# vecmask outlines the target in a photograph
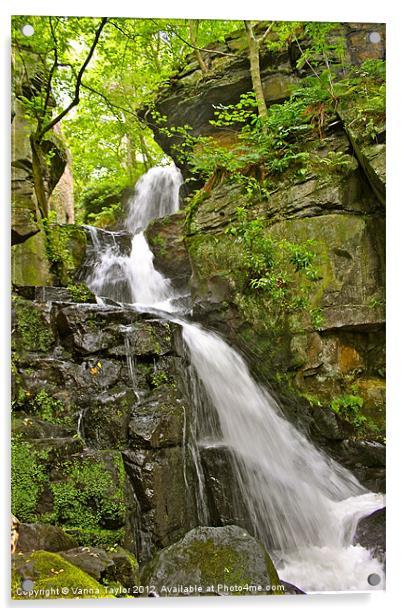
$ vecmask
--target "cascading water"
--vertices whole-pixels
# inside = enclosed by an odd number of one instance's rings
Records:
[[[209,433],[206,441],[203,434],[195,434],[198,448],[223,446],[232,453],[235,477],[256,536],[262,540],[276,561],[280,576],[308,591],[369,590],[368,576],[375,572],[383,579],[382,565],[363,547],[351,545],[358,519],[383,506],[383,495],[367,492],[352,474],[322,453],[286,420],[278,406],[268,392],[254,381],[242,357],[218,336],[180,317],[180,303],[171,282],[154,269],[154,258],[144,234],[145,228],[153,219],[171,214],[178,210],[181,173],[174,165],[150,170],[138,181],[125,226],[133,235],[130,255],[123,255],[116,246],[96,247],[97,259],[87,283],[95,294],[132,304],[140,311],[164,312],[163,316],[181,325],[192,366],[217,417],[218,427],[208,418]],[[116,292],[116,278],[127,286],[126,299]],[[192,451],[195,466],[200,465],[200,456]],[[205,503],[201,494],[203,516],[205,518]]]

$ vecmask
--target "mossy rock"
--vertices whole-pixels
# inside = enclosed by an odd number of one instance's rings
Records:
[[[60,555],[74,565],[85,571],[99,582],[104,583],[110,580],[115,580],[127,588],[140,585],[138,564],[134,556],[120,547],[113,547],[106,550],[101,548],[91,547],[79,547],[63,551]]]
[[[13,296],[12,300],[13,314],[13,321],[14,332],[12,344],[13,350],[20,352],[32,351],[45,352],[50,350],[55,342],[55,336],[51,326],[46,306],[29,301],[17,296]]]
[[[159,594],[163,596],[222,594],[283,594],[276,570],[269,556],[261,544],[244,530],[236,526],[227,526],[223,527],[199,527],[192,530],[180,541],[162,550],[144,569],[142,573],[143,584],[154,586]]]
[[[79,568],[73,565],[58,554],[40,550],[27,554],[14,556],[12,567],[12,585],[11,594],[13,599],[52,599],[63,598],[67,599],[78,598],[104,598],[113,596],[106,593],[106,589],[93,578]]]
[[[53,284],[53,276],[50,269],[50,265],[46,249],[46,237],[42,228],[39,232],[33,235],[24,241],[13,246],[11,259],[12,263],[12,272],[11,276],[13,284],[25,286],[47,286]]]
[[[16,552],[28,553],[39,550],[45,550],[48,552],[59,552],[63,550],[69,550],[77,546],[77,542],[67,533],[60,528],[47,524],[38,524],[40,523],[28,524],[20,523],[18,527],[18,538],[16,546]]]
[[[87,237],[85,230],[78,225],[72,224],[61,225],[54,223],[46,224],[46,249],[51,271],[57,279],[60,284],[66,286],[73,284],[76,272],[83,263],[86,255]]]

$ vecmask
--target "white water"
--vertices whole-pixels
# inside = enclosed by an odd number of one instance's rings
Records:
[[[286,420],[281,410],[267,391],[254,381],[242,357],[217,335],[177,317],[176,303],[177,297],[170,281],[154,269],[154,258],[143,232],[150,220],[178,211],[181,174],[174,166],[151,169],[138,181],[125,226],[133,235],[131,253],[124,257],[115,246],[108,246],[102,252],[97,246],[98,260],[87,283],[96,295],[104,295],[122,302],[115,292],[115,284],[126,283],[129,298],[126,302],[135,304],[139,310],[162,310],[171,314],[171,320],[181,323],[191,362],[219,419],[220,431],[209,440],[209,446],[225,445],[234,455],[237,481],[256,534],[269,549],[277,564],[280,577],[307,591],[372,590],[366,578],[372,573],[379,573],[382,582],[375,589],[383,587],[383,566],[360,546],[350,545],[358,520],[383,506],[383,496],[367,492],[352,474],[322,453]]]
[[[133,234],[130,256],[121,254],[118,244],[114,243],[101,250],[96,228],[89,227],[97,256],[97,260],[87,284],[97,297],[106,296],[116,300],[143,306],[152,306],[153,308],[170,312],[174,310],[173,303],[178,297],[170,282],[155,269],[153,264],[154,256],[143,233],[150,221],[176,212],[179,208],[179,193],[182,182],[181,172],[173,165],[163,167],[154,167],[142,176],[137,183],[134,196],[128,205],[129,209],[126,221],[126,229]],[[121,292],[121,282],[126,283],[126,287]],[[120,290],[116,295],[116,285]]]

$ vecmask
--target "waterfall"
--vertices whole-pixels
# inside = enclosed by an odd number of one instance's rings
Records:
[[[367,576],[376,572],[383,578],[382,566],[364,547],[351,545],[357,520],[383,506],[383,495],[368,492],[351,473],[320,451],[286,419],[269,392],[254,381],[243,358],[219,336],[183,318],[179,296],[169,281],[153,267],[154,256],[143,233],[150,221],[176,212],[179,207],[179,192],[182,179],[178,169],[173,165],[149,170],[137,183],[126,221],[126,228],[133,235],[130,254],[123,255],[117,245],[112,243],[101,249],[99,243],[95,246],[96,258],[87,283],[95,294],[132,304],[139,310],[159,313],[182,326],[183,335],[193,370],[208,404],[198,406],[193,396],[196,413],[205,414],[212,408],[217,418],[204,417],[207,433],[200,429],[201,421],[189,425],[190,440],[189,447],[199,481],[201,510],[205,519],[204,481],[209,481],[201,467],[200,451],[205,447],[224,447],[230,452],[237,484],[233,489],[234,496],[239,491],[245,505],[254,533],[265,545],[275,560],[281,577],[309,591],[329,590],[358,590],[371,589]]]

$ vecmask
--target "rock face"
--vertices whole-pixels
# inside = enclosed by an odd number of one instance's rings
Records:
[[[45,212],[41,212],[34,186],[34,159],[30,137],[36,128],[34,120],[28,118],[22,102],[25,98],[31,99],[42,86],[43,75],[41,67],[43,60],[25,48],[23,67],[18,54],[13,55],[12,134],[11,185],[12,189],[11,218],[11,230],[13,250],[13,261],[12,278],[14,283],[19,284],[48,285],[52,283],[51,261],[47,249],[47,238],[42,222]],[[68,153],[61,134],[60,127],[56,127],[46,135],[40,146],[41,156],[48,160],[44,173],[44,190],[48,199],[61,180],[58,192],[62,199],[56,196],[54,202],[50,204],[50,210],[54,212],[59,223],[73,222],[73,195],[72,178],[68,181],[68,160]]]
[[[386,544],[385,525],[386,511],[384,507],[359,521],[355,534],[353,542],[355,545],[359,544],[370,550],[375,558],[385,563]]]
[[[376,139],[371,138],[364,123],[352,122],[356,111],[354,102],[343,96],[334,116],[327,120],[320,138],[307,140],[304,149],[319,160],[342,159],[342,165],[316,167],[303,178],[284,172],[270,178],[270,196],[250,199],[240,185],[225,177],[209,181],[189,200],[186,212],[149,227],[148,238],[157,256],[158,265],[167,276],[183,271],[183,277],[189,278],[196,319],[219,331],[236,347],[247,355],[254,375],[276,394],[289,418],[356,473],[365,484],[374,489],[384,489],[384,462],[371,454],[383,449],[385,422],[385,231],[384,210],[385,188],[385,126],[375,124]],[[191,125],[193,135],[211,135],[219,146],[230,150],[237,139],[235,134],[228,135],[225,127],[210,125],[215,105],[234,105],[250,87],[247,41],[240,30],[204,55],[211,72],[201,75],[195,62],[190,63],[167,84],[158,97],[157,110],[167,117],[167,126]],[[269,302],[261,291],[252,291],[245,281],[245,266],[239,238],[231,234],[231,225],[236,225],[239,208],[243,208],[249,220],[260,219],[263,226],[263,237],[280,247],[285,242],[294,247],[310,245],[318,268],[316,280],[288,279],[292,273],[286,268],[280,272],[285,286],[290,285],[294,305],[309,300],[310,315],[296,308],[281,313],[277,301]],[[292,46],[276,53],[261,49],[262,79],[267,105],[285,101],[293,84],[302,84],[309,67],[296,68],[300,50]],[[334,34],[345,41],[348,60],[356,66],[368,59],[382,59],[384,55],[384,27],[379,24],[341,24]],[[174,156],[178,138],[163,131],[155,135],[163,148]],[[379,42],[371,45],[369,33],[379,32]],[[225,492],[222,488],[220,504],[225,519]],[[205,467],[216,464],[206,453],[203,463]],[[235,53],[235,57],[218,55],[214,50]]]
[[[184,425],[188,407],[181,390],[180,375],[184,361],[175,347],[179,327],[119,307],[73,302],[68,290],[43,289],[42,297],[34,288],[19,287],[14,299],[13,322],[13,511],[22,523],[49,522],[63,528],[81,545],[109,546],[118,543],[126,545],[141,560],[148,558],[158,549],[175,541],[197,523],[197,518],[191,466],[186,468]],[[51,532],[47,542],[45,526],[37,549],[54,550]]]
[[[225,130],[210,124],[217,106],[234,104],[238,103],[240,95],[252,89],[247,50],[247,40],[246,33],[242,28],[226,36],[224,42],[209,46],[210,53],[204,53],[203,57],[209,69],[209,73],[204,76],[193,56],[189,62],[160,92],[156,106],[158,113],[167,118],[167,127],[191,126],[193,135],[213,135],[220,139],[225,137]],[[260,51],[260,62],[261,76],[264,94],[267,105],[281,103],[288,98],[291,88],[300,83],[302,77],[307,74],[305,69],[297,69],[296,64],[300,54],[300,50],[295,43],[286,49],[274,53],[264,46]],[[333,35],[343,38],[346,44],[345,61],[357,65],[370,58],[385,58],[385,31],[384,24],[371,24],[349,23],[340,25]],[[164,151],[176,159],[178,151],[173,147],[181,141],[178,137],[169,137],[165,131],[159,131],[153,123],[156,139]],[[380,36],[379,43],[371,43],[369,39],[370,32],[378,32]],[[256,33],[263,34],[267,26],[262,23],[256,28]],[[272,32],[269,38],[275,41],[275,36]],[[148,113],[144,113],[147,120]]]
[[[242,528],[236,526],[215,527],[200,527],[192,529],[181,541],[164,549],[147,565],[142,573],[142,584],[154,587],[159,596],[250,594],[282,594],[279,579],[272,561],[262,546]]]

